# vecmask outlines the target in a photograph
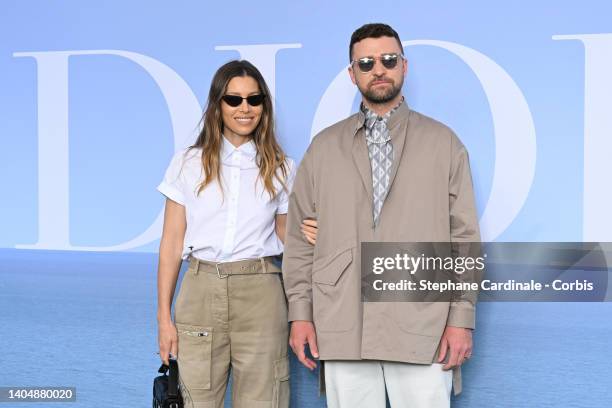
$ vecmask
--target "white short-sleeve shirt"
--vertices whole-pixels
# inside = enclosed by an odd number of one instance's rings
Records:
[[[256,163],[256,146],[252,140],[236,148],[224,136],[221,152],[221,175],[224,192],[223,199],[218,181],[214,180],[197,196],[197,190],[204,177],[201,159],[202,148],[187,149],[177,152],[172,159],[163,179],[157,189],[168,198],[184,206],[186,213],[186,229],[183,252],[183,258],[187,258],[190,253],[200,259],[215,262],[223,262],[277,255],[283,252],[283,246],[275,231],[275,214],[287,214],[288,206],[288,193],[275,178],[273,183],[279,193],[273,200],[265,189],[259,176],[259,169]],[[291,191],[296,170],[294,161],[287,158],[288,170],[286,182],[287,190]]]

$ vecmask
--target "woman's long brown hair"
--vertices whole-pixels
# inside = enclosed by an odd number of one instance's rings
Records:
[[[249,76],[257,81],[260,92],[266,95],[260,120],[252,135],[257,150],[256,161],[259,168],[259,177],[263,182],[264,187],[273,200],[279,193],[274,186],[273,179],[276,178],[281,184],[283,189],[287,188],[285,182],[288,171],[286,157],[275,136],[272,104],[269,90],[262,75],[254,65],[245,60],[233,60],[220,67],[214,75],[209,92],[207,106],[204,112],[202,120],[203,125],[195,144],[189,148],[202,148],[202,154],[201,159],[204,172],[204,179],[198,187],[197,194],[204,190],[213,180],[217,180],[222,192],[221,167],[220,155],[223,142],[222,138],[223,126],[221,109],[222,97],[226,92],[228,83],[232,78]]]

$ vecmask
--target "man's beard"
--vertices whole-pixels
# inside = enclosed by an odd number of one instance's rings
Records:
[[[381,90],[374,90],[368,86],[365,90],[360,88],[361,93],[364,99],[368,102],[372,104],[383,104],[392,101],[401,91],[403,83],[403,79],[402,82],[397,86],[392,82],[388,82],[391,86],[383,91]],[[380,78],[372,81],[371,82],[377,81],[385,78]]]

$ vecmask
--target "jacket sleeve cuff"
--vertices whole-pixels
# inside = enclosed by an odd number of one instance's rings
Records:
[[[297,301],[293,302],[289,302],[288,307],[288,322],[299,320],[306,321],[312,321],[312,303],[305,301]]]
[[[447,326],[459,327],[473,329],[475,328],[475,309],[473,306],[455,305],[451,305],[447,321]]]

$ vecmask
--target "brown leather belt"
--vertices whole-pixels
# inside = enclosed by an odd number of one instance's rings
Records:
[[[222,279],[232,275],[264,274],[273,273],[281,273],[281,269],[272,262],[273,257],[266,257],[229,262],[212,262],[203,260],[190,256],[189,261],[189,270],[196,274],[199,272],[214,273]]]

